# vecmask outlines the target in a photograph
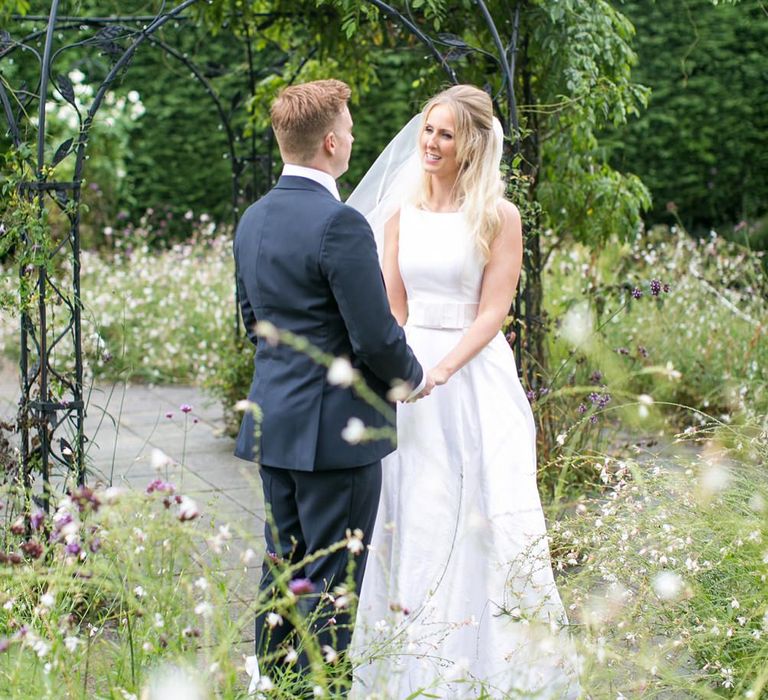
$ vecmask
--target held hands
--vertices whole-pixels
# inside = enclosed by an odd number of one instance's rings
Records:
[[[427,372],[426,379],[426,383],[423,389],[417,396],[413,397],[410,401],[416,401],[429,395],[435,387],[445,384],[451,376],[449,371],[438,366]]]
[[[448,370],[438,365],[432,369],[428,372],[428,376],[430,376],[434,382],[434,386],[439,386],[443,385],[447,383],[451,376],[451,372]]]

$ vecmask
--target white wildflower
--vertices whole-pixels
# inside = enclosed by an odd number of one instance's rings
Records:
[[[346,427],[342,430],[341,435],[344,440],[350,444],[357,444],[361,442],[365,435],[366,429],[363,421],[356,417],[351,417],[348,421]]]
[[[671,601],[677,599],[681,594],[683,587],[683,579],[676,573],[668,571],[661,571],[653,578],[652,585],[653,589],[657,596],[663,600]]]
[[[327,373],[328,382],[333,385],[347,387],[351,385],[355,378],[355,371],[348,359],[342,357],[336,358],[332,361]]]
[[[573,345],[577,347],[583,347],[587,344],[593,332],[593,319],[588,304],[585,302],[573,306],[566,314],[563,320],[561,328],[561,333],[564,338]]]
[[[150,462],[152,467],[157,471],[161,471],[171,466],[173,463],[172,459],[161,450],[157,448],[153,448],[150,454]]]
[[[194,609],[195,614],[199,615],[203,617],[210,617],[213,612],[213,606],[209,602],[205,601],[198,604]]]
[[[178,518],[183,522],[195,519],[201,514],[195,501],[187,496],[182,496],[179,506],[179,511]]]
[[[347,541],[346,548],[356,556],[365,551],[365,545],[363,541],[364,533],[358,527],[353,532],[348,529],[346,532]]]

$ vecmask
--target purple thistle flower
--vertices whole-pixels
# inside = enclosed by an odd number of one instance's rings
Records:
[[[38,559],[42,556],[43,552],[43,547],[40,542],[34,539],[30,539],[29,541],[25,542],[21,545],[21,549],[25,554],[33,559]]]
[[[536,395],[537,397],[535,390],[528,390],[526,393],[527,398],[530,403],[533,403],[536,399]]]
[[[628,356],[630,353],[628,349],[624,347],[621,347],[616,349],[616,351],[619,355]]]
[[[290,581],[288,585],[289,590],[295,595],[299,595],[311,593],[314,591],[314,585],[310,579],[306,578],[298,578]]]
[[[76,541],[72,541],[66,545],[65,550],[68,554],[75,556],[79,555],[81,551],[81,545]]]
[[[590,376],[590,382],[594,384],[598,384],[602,381],[603,377],[602,372],[598,370],[595,370]]]
[[[36,531],[40,529],[45,519],[45,513],[41,510],[36,510],[30,517],[30,524],[32,528]]]
[[[648,351],[644,346],[640,345],[637,346],[638,353],[641,357],[646,358],[648,357]]]
[[[547,387],[542,387],[539,391],[539,397],[542,397],[547,395],[550,391],[551,390]]]
[[[669,293],[670,289],[670,285],[668,283],[664,283],[662,286],[662,291],[665,293]]]
[[[611,396],[607,393],[603,394],[596,392],[592,392],[587,396],[591,403],[599,409],[604,409],[611,400]]]
[[[186,414],[190,413],[193,409],[191,405],[185,403],[180,406],[180,411],[185,414]]]
[[[156,491],[171,494],[175,492],[175,487],[172,483],[164,481],[158,478],[159,479],[155,479],[148,484],[146,488],[146,493],[150,494]]]
[[[643,291],[636,287],[634,288],[633,288],[631,292],[631,296],[635,299],[640,299],[643,295]]]
[[[662,286],[660,281],[656,279],[652,279],[650,283],[650,291],[653,296],[658,296],[661,290]]]
[[[591,424],[596,424],[598,421],[597,415],[595,415],[593,414],[589,419]]]
[[[101,550],[102,543],[99,538],[94,538],[89,545],[89,550],[94,554]]]
[[[584,403],[580,403],[577,410],[579,414],[583,414],[587,411],[587,407]]]
[[[101,504],[99,500],[95,495],[92,489],[86,486],[82,486],[71,492],[70,498],[77,507],[80,513],[89,508],[96,512]]]

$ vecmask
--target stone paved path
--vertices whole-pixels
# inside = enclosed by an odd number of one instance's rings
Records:
[[[218,525],[229,524],[234,535],[230,545],[231,557],[223,556],[224,566],[243,570],[238,555],[249,545],[257,554],[248,566],[247,579],[253,583],[249,588],[255,598],[260,572],[264,511],[259,478],[254,466],[233,456],[234,441],[223,434],[222,408],[196,388],[187,386],[154,386],[119,383],[100,383],[90,391],[85,432],[91,442],[86,450],[90,472],[88,484],[102,483],[142,489],[158,474],[150,462],[153,449],[160,449],[181,466],[172,468],[171,479],[183,493],[194,499],[201,508],[203,522],[212,520]],[[20,391],[16,366],[0,358],[0,419],[15,416]],[[247,592],[242,590],[234,604],[238,609],[250,602]],[[251,654],[252,638],[252,633],[243,640],[243,651]],[[179,410],[182,404],[192,405],[193,411],[186,416]]]

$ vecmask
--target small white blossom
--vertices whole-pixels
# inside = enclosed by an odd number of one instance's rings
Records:
[[[200,512],[196,502],[187,496],[182,496],[179,506],[179,512],[178,516],[179,520],[184,521],[192,520],[200,515]]]
[[[346,427],[342,430],[341,435],[344,440],[350,444],[357,444],[361,442],[365,435],[366,429],[363,421],[355,417],[351,417],[348,421]]]
[[[399,381],[394,384],[387,394],[387,399],[392,402],[403,401],[408,399],[413,391],[413,387],[406,382]]]
[[[139,586],[134,587],[133,591],[135,595],[139,598],[143,598],[146,594],[145,590],[141,585],[137,585]]]
[[[678,598],[682,591],[683,585],[683,579],[676,573],[668,571],[662,571],[653,578],[652,585],[653,589],[657,596],[663,600],[674,600]]]
[[[323,645],[321,650],[323,654],[326,663],[330,664],[334,664],[338,659],[338,652],[329,645]]]
[[[150,454],[150,462],[152,467],[157,471],[161,471],[172,465],[173,463],[172,459],[161,450],[157,448],[153,448]]]
[[[358,527],[353,532],[348,529],[346,532],[347,540],[346,548],[356,556],[364,552],[365,548],[365,545],[363,541],[364,533]]]
[[[205,601],[200,603],[196,606],[194,610],[195,614],[199,615],[203,617],[210,617],[213,612],[213,607],[209,602]]]
[[[355,377],[355,372],[350,362],[345,358],[336,358],[332,361],[327,373],[328,382],[333,385],[347,387],[351,385]]]
[[[282,626],[284,622],[282,616],[274,612],[269,612],[266,617],[266,622],[270,629],[273,629],[278,626]]]
[[[277,345],[279,341],[279,333],[276,327],[271,323],[267,321],[258,321],[255,326],[255,333],[260,337],[264,338],[270,345]]]
[[[257,690],[267,692],[274,690],[274,684],[268,676],[261,676],[258,682],[257,686]]]

